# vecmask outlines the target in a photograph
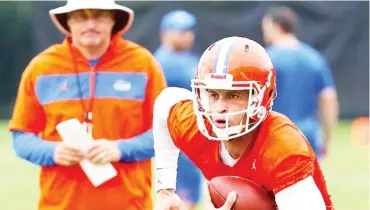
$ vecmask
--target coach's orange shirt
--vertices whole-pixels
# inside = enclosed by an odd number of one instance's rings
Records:
[[[111,140],[126,139],[136,136],[152,128],[153,107],[155,99],[164,88],[166,84],[160,67],[149,51],[134,43],[117,36],[113,39],[108,51],[94,68],[90,67],[87,59],[76,49],[71,44],[70,39],[66,39],[63,43],[52,46],[34,58],[23,73],[15,106],[13,116],[10,123],[10,130],[19,130],[25,132],[39,133],[43,139],[51,141],[62,141],[55,127],[58,123],[73,118],[78,118],[83,123],[85,113],[90,105],[90,97],[92,93],[92,80],[91,74],[95,71],[95,96],[92,104],[93,118],[93,138],[98,139],[102,138]],[[135,210],[152,209],[152,198],[151,194],[152,184],[151,160],[128,163],[123,162],[112,163],[118,172],[118,176],[96,188],[90,182],[79,165],[69,167],[55,166],[41,168],[39,210]]]
[[[190,158],[204,174],[205,178],[209,180],[217,176],[237,176],[249,179],[264,187],[270,194],[275,194],[285,188],[311,175],[314,179],[324,199],[328,210],[333,208],[331,199],[326,187],[326,183],[318,162],[313,151],[308,142],[303,135],[289,119],[283,115],[276,112],[270,111],[265,121],[260,125],[258,135],[256,140],[242,157],[238,161],[232,168],[222,163],[219,152],[220,142],[209,140],[199,132],[196,122],[196,116],[193,110],[193,106],[192,101],[184,101],[176,104],[171,110],[168,119],[168,125],[170,134],[176,146]]]

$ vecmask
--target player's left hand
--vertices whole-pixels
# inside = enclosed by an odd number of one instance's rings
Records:
[[[205,180],[203,190],[204,188],[204,209],[207,210],[231,210],[236,200],[237,195],[236,192],[233,192],[229,193],[227,198],[223,206],[217,209],[218,208],[215,208],[212,202],[209,191],[208,182],[207,180],[206,182]]]
[[[181,200],[181,198],[172,190],[168,189],[164,189],[157,192],[157,195],[155,203],[154,210],[187,210],[185,203]]]
[[[93,163],[98,164],[103,164],[112,162],[116,162],[120,160],[121,153],[115,141],[111,141],[104,139],[97,139],[99,140],[94,140],[88,149],[86,158]]]

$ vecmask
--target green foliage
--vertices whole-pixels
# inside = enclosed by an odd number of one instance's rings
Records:
[[[0,57],[0,85],[1,91],[0,104],[7,107],[14,99],[16,93],[20,75],[23,70],[29,61],[29,57],[31,57],[31,53],[32,43],[30,34],[32,34],[30,20],[30,16],[32,11],[31,2],[18,2],[9,1],[5,2],[0,2],[0,27],[2,35],[2,39],[0,41],[1,56]],[[9,110],[5,108],[7,115]],[[0,118],[4,113],[0,112]]]

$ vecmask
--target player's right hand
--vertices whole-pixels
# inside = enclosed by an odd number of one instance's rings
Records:
[[[181,200],[179,196],[172,190],[160,190],[157,194],[154,210],[187,210],[185,203]]]
[[[70,165],[78,164],[83,158],[84,157],[82,151],[77,147],[73,145],[69,144],[65,142],[59,142],[54,152],[54,161],[57,165],[66,166],[72,166]]]

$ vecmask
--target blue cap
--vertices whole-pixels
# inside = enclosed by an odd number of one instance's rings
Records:
[[[190,30],[194,28],[197,22],[196,17],[192,14],[184,10],[175,10],[169,12],[162,17],[160,25],[160,29],[161,31],[172,30],[179,30],[181,31],[186,30]]]

